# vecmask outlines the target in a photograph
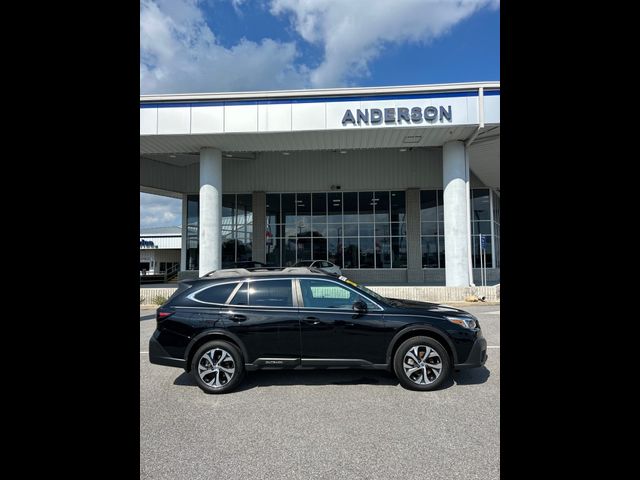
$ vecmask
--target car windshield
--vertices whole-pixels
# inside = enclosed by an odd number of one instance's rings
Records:
[[[313,262],[314,261],[300,261],[295,264],[295,266],[306,267],[311,266]]]
[[[339,279],[352,286],[356,287],[356,288],[365,292],[376,299],[380,301],[388,303],[391,302],[387,298],[382,296],[366,287],[362,285],[360,285],[344,276],[339,277]]]

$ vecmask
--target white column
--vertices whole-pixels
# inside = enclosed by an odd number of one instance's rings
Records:
[[[187,225],[188,221],[187,214],[188,198],[187,194],[182,194],[182,205],[181,238],[180,267],[180,271],[185,271],[187,268],[186,258],[187,248]]]
[[[469,228],[467,217],[467,199],[466,184],[468,173],[465,156],[465,144],[461,141],[453,141],[443,144],[443,185],[445,245],[445,266],[446,286],[469,286],[470,282],[469,276],[468,259],[469,248],[468,244]]]
[[[199,202],[199,275],[201,276],[213,270],[220,269],[221,265],[221,216],[222,194],[222,158],[221,151],[213,148],[203,148],[200,153],[200,179]]]

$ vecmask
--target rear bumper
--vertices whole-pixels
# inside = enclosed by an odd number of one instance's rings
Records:
[[[477,338],[473,345],[468,357],[464,363],[456,364],[453,366],[457,369],[474,368],[482,367],[485,363],[488,357],[487,354],[487,343],[485,337]]]
[[[156,339],[157,330],[152,336],[149,342],[149,359],[150,363],[160,365],[184,368],[186,367],[186,362],[184,359],[171,357]]]

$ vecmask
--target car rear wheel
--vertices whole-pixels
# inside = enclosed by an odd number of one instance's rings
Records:
[[[241,382],[244,371],[244,361],[240,352],[233,344],[224,341],[216,340],[204,344],[197,350],[193,358],[191,372],[197,384],[204,392],[213,394],[226,393],[232,390]]]
[[[446,350],[439,342],[432,338],[424,336],[416,336],[405,341],[397,348],[394,358],[394,371],[400,383],[407,389],[422,391],[428,391],[436,389],[444,382],[451,372],[451,361]]]

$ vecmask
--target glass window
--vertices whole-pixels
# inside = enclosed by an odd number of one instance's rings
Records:
[[[405,191],[391,191],[391,222],[406,222],[406,212]]]
[[[443,205],[444,207],[443,194],[443,190],[437,190],[438,213],[438,221],[440,222],[444,222],[444,210]]]
[[[283,266],[302,260],[319,259],[329,259],[341,267],[351,268],[406,268],[406,261],[399,260],[398,267],[392,263],[391,236],[405,239],[395,241],[406,244],[405,195],[402,191],[384,191],[380,192],[344,192],[267,194],[266,252],[269,257]],[[293,245],[285,244],[280,245],[280,254],[275,253],[276,247],[273,239],[282,236],[296,240]]]
[[[238,284],[237,282],[233,283],[230,283],[219,285],[214,286],[203,290],[194,295],[194,298],[200,301],[211,303],[224,304],[227,300],[229,296]]]
[[[265,280],[263,281],[254,281],[250,282],[249,297],[249,305],[254,306],[287,307],[293,306],[291,280]]]
[[[479,234],[491,235],[491,222],[489,221],[476,221],[472,222],[472,234],[476,235]]]
[[[227,238],[222,240],[222,251],[221,260],[222,268],[228,268],[234,264],[235,260],[235,255],[236,241],[232,238]]]
[[[327,193],[312,193],[312,223],[315,231],[316,226],[320,225],[326,228],[327,216]]]
[[[375,205],[375,223],[384,222],[388,223],[390,220],[390,192],[386,191],[384,192],[375,192],[373,201]]]
[[[334,264],[338,266],[342,267],[343,264],[342,259],[342,245],[341,238],[328,238],[328,260]]]
[[[374,259],[374,238],[360,237],[360,268],[375,268]]]
[[[295,200],[295,194],[282,194],[281,198],[282,214],[283,219],[285,224],[287,228],[293,227],[295,232],[296,221]]]
[[[282,255],[283,257],[283,266],[287,267],[296,264],[296,256],[297,242],[295,238],[294,239],[286,238],[283,244],[283,251]]]
[[[321,280],[301,279],[300,284],[305,308],[329,308],[351,310],[354,302],[360,300],[365,302],[370,309],[378,309],[375,305],[365,297],[351,290],[336,283]]]
[[[313,224],[312,229],[312,236],[315,237],[326,237],[327,235],[327,225],[326,223],[324,224]]]
[[[421,202],[421,236],[422,264],[422,268],[444,268],[444,244],[439,239],[444,238],[444,227],[443,190],[423,190],[420,192]]]
[[[328,221],[330,223],[342,223],[342,192],[333,192],[327,194]]]
[[[297,241],[297,260],[312,260],[311,240],[310,238],[299,238]]]
[[[374,234],[374,224],[372,223],[360,223],[359,226],[359,235],[362,236],[373,236]]]
[[[344,268],[358,268],[358,237],[344,237]]]
[[[396,236],[405,236],[406,234],[406,223],[391,223],[391,235]]]
[[[393,268],[407,268],[407,256],[406,241],[406,237],[392,237],[392,262]]]
[[[438,249],[438,237],[422,237],[422,268],[438,268],[438,262],[439,258]]]
[[[489,194],[489,189],[472,189],[472,220],[491,220]]]
[[[238,290],[229,303],[233,305],[248,305],[248,291],[247,282],[244,282],[241,288]]]
[[[310,231],[311,221],[311,194],[307,193],[297,193],[296,196],[297,219],[297,223],[299,231]]]
[[[274,238],[267,237],[266,242],[266,263],[270,265],[279,266],[281,265],[281,251],[283,239],[279,238],[274,239]]]
[[[199,233],[198,229],[199,215],[199,195],[189,195],[187,198],[187,239],[186,266],[187,270],[197,270],[199,267]]]
[[[383,237],[376,236],[375,240],[376,256],[376,268],[392,268],[391,259],[391,245],[389,236]]]
[[[420,192],[421,202],[421,222],[430,221],[437,221],[437,194],[436,190],[423,190]]]
[[[374,196],[373,192],[359,192],[359,211],[358,222],[373,222],[374,220],[373,209],[374,211],[374,204],[373,200]]]
[[[438,238],[439,250],[440,259],[440,263],[439,267],[441,268],[445,268],[445,243],[444,236],[439,236]]]
[[[422,222],[421,227],[421,234],[424,235],[438,235],[438,228],[437,222]]]
[[[343,222],[358,222],[358,194],[354,192],[345,193],[343,195]]]
[[[314,238],[312,241],[313,259],[318,260],[327,259],[327,239],[323,238]]]
[[[346,236],[358,236],[358,224],[356,223],[347,223],[343,225],[343,234]]]
[[[375,235],[378,236],[389,236],[390,234],[390,224],[388,223],[376,223],[375,226]]]
[[[282,223],[280,212],[280,194],[266,194],[266,207],[267,225],[276,224]]]

